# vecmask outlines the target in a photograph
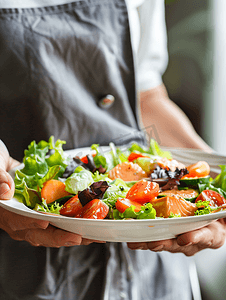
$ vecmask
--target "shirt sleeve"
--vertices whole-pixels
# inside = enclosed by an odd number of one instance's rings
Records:
[[[165,7],[164,0],[144,0],[141,5],[136,8],[137,10],[140,23],[139,32],[140,30],[139,38],[139,42],[136,50],[134,47],[137,78],[138,91],[143,91],[148,90],[157,86],[162,83],[162,76],[166,69],[168,62],[167,39],[166,27],[165,20]]]

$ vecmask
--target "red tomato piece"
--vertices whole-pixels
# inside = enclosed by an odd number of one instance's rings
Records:
[[[85,157],[81,157],[80,159],[83,163],[88,164],[88,161],[87,156],[83,156]]]
[[[141,206],[143,206],[139,203],[137,203],[126,198],[119,198],[118,200],[117,198],[116,205],[115,203],[116,208],[119,212],[124,213],[126,209],[133,205],[134,206],[135,206],[134,212],[139,212],[141,210]]]
[[[83,162],[83,163],[88,164],[88,160],[87,156],[84,156],[79,159]],[[96,155],[96,153],[92,154],[93,157],[97,156]]]
[[[151,202],[152,199],[158,196],[159,192],[159,186],[157,183],[149,181],[144,180],[140,180],[131,187],[126,196],[126,198],[127,198],[135,202],[137,202],[141,204],[144,204],[148,202]]]
[[[128,161],[131,162],[132,162],[138,158],[141,157],[148,157],[140,153],[131,152],[131,153],[128,157]]]
[[[74,217],[83,207],[78,197],[78,194],[70,199],[64,204],[60,210],[60,214],[66,216],[70,217]]]
[[[208,163],[204,161],[200,161],[187,167],[187,169],[189,172],[190,173],[186,175],[182,178],[199,177],[204,177],[209,175],[210,173],[210,167]]]
[[[102,200],[98,199],[93,199],[84,206],[81,210],[75,217],[79,218],[96,219],[104,219],[107,215],[109,211],[109,209],[108,205],[103,202]]]
[[[198,200],[205,201],[209,201],[211,206],[213,206],[218,207],[224,205],[226,203],[226,199],[217,192],[212,190],[205,190],[197,197],[195,202],[200,201]]]

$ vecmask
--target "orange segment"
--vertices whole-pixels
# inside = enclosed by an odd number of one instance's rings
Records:
[[[45,199],[47,204],[54,202],[56,200],[69,195],[71,194],[65,190],[66,187],[64,183],[58,180],[52,179],[45,182],[41,191],[41,198]]]

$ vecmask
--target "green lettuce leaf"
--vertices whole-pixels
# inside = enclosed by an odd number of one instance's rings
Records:
[[[57,179],[64,171],[67,165],[67,160],[64,154],[62,146],[66,141],[57,140],[54,144],[54,138],[55,137],[51,136],[48,142],[44,141],[40,141],[38,144],[33,140],[28,147],[24,152],[24,159],[23,157],[24,168],[15,172],[15,195],[21,199],[26,205],[33,208],[35,204],[39,202],[39,197],[37,196],[44,182],[50,179],[55,178]],[[48,156],[49,149],[52,153]]]
[[[101,152],[99,148],[99,144],[92,144],[91,147],[91,149],[96,151],[96,154],[93,159],[96,166],[98,169],[101,165],[103,168],[107,168],[107,164],[105,155],[102,153]]]
[[[144,149],[137,143],[133,143],[130,147],[130,148],[127,149],[131,152],[134,152],[147,153],[148,151]]]
[[[129,188],[125,182],[121,179],[116,179],[110,183],[110,186],[107,190],[104,195],[104,199],[103,200],[108,206],[113,207],[114,207],[116,202],[118,198],[125,198]]]
[[[83,190],[88,188],[94,181],[92,172],[89,171],[80,166],[78,167],[77,167],[72,175],[66,179],[65,183],[66,187],[65,190],[69,192],[69,193],[76,194],[80,191],[84,191]]]
[[[225,193],[226,191],[226,165],[220,165],[219,167],[221,168],[221,172],[211,183],[214,187],[222,189]]]
[[[61,167],[60,165],[57,165],[50,167],[48,171],[45,176],[38,180],[37,185],[41,188],[42,188],[44,183],[49,180],[56,178],[59,174],[60,169],[61,171]]]
[[[154,139],[151,139],[150,142],[149,153],[156,156],[164,157],[168,159],[172,159],[172,155],[171,154],[169,151],[163,151],[158,144]]]
[[[121,213],[116,209],[113,210],[113,218],[116,219],[131,219],[129,218],[136,219],[155,219],[156,217],[156,212],[151,203],[148,203],[143,206],[142,206],[140,211],[138,212],[134,212],[135,206],[133,206],[133,205],[126,209],[124,213]]]
[[[18,200],[22,202],[27,206],[31,208],[34,208],[36,204],[41,202],[41,199],[40,192],[37,191],[32,189],[28,188],[25,181],[23,180],[19,186],[15,189],[15,193],[14,195]]]

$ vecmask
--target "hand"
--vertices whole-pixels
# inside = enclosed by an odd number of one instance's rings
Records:
[[[67,246],[80,245],[82,242],[82,237],[78,235],[64,231],[65,230],[58,229],[53,226],[49,225],[48,221],[39,220],[22,216],[11,212],[4,209],[0,206],[0,226],[3,230],[7,232],[12,239],[20,241],[26,241],[35,246],[56,247]]]
[[[79,235],[62,230],[50,225],[48,221],[41,220],[25,217],[11,212],[0,207],[0,228],[7,232],[12,239],[19,241],[27,241],[33,246],[55,247],[58,248],[62,246],[88,245],[94,242],[104,243],[94,240],[84,239]]]
[[[8,171],[13,168],[20,164],[21,163],[17,161],[10,157],[7,149],[3,142],[0,139],[0,199],[3,200],[8,200],[12,198],[14,193],[14,182],[12,178],[9,174]]]
[[[133,250],[139,249],[155,251],[155,252],[164,251],[168,251],[172,253],[183,253],[187,256],[191,256],[200,251],[207,248],[215,249],[220,248],[224,244],[226,236],[226,219],[220,219],[211,223],[211,224],[200,229],[179,235],[177,238],[173,239],[152,242],[132,243],[127,243],[129,248]]]

